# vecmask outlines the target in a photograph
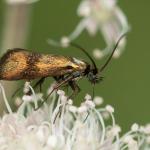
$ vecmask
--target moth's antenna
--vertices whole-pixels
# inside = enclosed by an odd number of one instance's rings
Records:
[[[77,44],[76,43],[70,42],[69,44],[72,46],[77,48],[83,51],[86,55],[91,61],[94,67],[94,70],[97,71],[97,67],[93,59],[86,50]]]
[[[125,38],[126,33],[125,33],[121,35],[114,47],[111,54],[105,63],[100,69],[99,71],[102,72],[106,67],[109,63],[112,57],[120,42],[123,38],[124,36]]]

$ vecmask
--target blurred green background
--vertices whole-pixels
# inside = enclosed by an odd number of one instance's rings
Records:
[[[128,20],[132,28],[131,32],[128,35],[128,37],[126,49],[122,56],[118,59],[113,59],[111,63],[104,73],[104,81],[100,84],[96,86],[95,90],[95,94],[104,97],[104,104],[111,104],[115,109],[115,116],[117,123],[122,127],[123,131],[127,131],[134,122],[141,124],[145,124],[150,122],[150,71],[149,67],[150,63],[150,21],[149,17],[150,11],[149,12],[150,1],[148,0],[139,1],[135,0],[129,1],[124,0],[119,0],[118,3],[128,18]],[[79,22],[81,18],[77,17],[76,10],[81,0],[64,0],[58,1],[44,0],[40,0],[39,2],[32,4],[32,11],[31,18],[30,31],[28,36],[26,48],[44,53],[53,53],[74,56],[74,57],[86,59],[86,56],[79,51],[72,48],[63,49],[54,47],[48,45],[46,41],[48,38],[59,39],[61,36],[70,34],[74,29]],[[99,33],[92,39],[85,30],[81,36],[75,41],[84,47],[92,56],[92,51],[89,51],[96,47],[104,46],[104,42],[99,34]],[[79,104],[82,98],[83,99],[85,93],[91,94],[91,86],[89,82],[84,78],[79,84],[82,90],[82,91],[76,99]],[[2,35],[2,31],[4,26],[4,12],[6,6],[4,1],[0,0],[0,35]],[[104,60],[97,60],[96,62],[99,66],[106,58],[102,59]],[[47,87],[49,84],[47,82]]]

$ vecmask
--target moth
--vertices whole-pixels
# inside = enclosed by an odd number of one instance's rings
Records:
[[[88,54],[86,50],[76,44],[73,43],[69,43],[73,46],[78,48],[84,52],[90,60],[92,64],[90,64],[85,61],[77,59],[78,58],[64,56],[60,55],[46,54],[42,54],[34,52],[29,51],[24,49],[18,48],[8,50],[1,58],[0,61],[0,80],[7,80],[11,81],[16,80],[23,80],[30,81],[35,79],[39,79],[39,80],[34,86],[34,88],[41,84],[44,80],[44,79],[48,77],[52,77],[56,80],[56,84],[52,91],[51,91],[49,95],[55,90],[64,85],[69,85],[73,91],[72,95],[79,92],[80,90],[79,86],[77,85],[76,81],[78,78],[87,77],[89,81],[93,84],[99,83],[102,79],[102,73],[103,71],[110,61],[120,41],[125,35],[124,33],[118,40],[113,49],[111,54],[102,67],[98,68],[97,67],[94,61],[90,55]]]

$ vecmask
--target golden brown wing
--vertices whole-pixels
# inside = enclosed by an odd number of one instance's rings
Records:
[[[39,75],[48,76],[57,76],[69,73],[73,71],[75,66],[71,60],[71,58],[62,56],[60,55],[41,55],[41,56],[35,64],[35,65],[38,70]]]
[[[19,48],[11,50],[10,50],[3,55],[3,56],[0,60],[0,79],[5,80],[15,80],[20,79],[22,78],[22,74],[27,67],[27,60],[29,53],[28,51],[21,49],[17,49]]]
[[[0,80],[11,80],[30,79],[28,80],[39,78],[39,77],[58,76],[63,75],[74,72],[75,71],[82,71],[86,68],[86,64],[83,62],[74,58],[67,57],[59,55],[43,54],[36,53],[27,51],[27,50],[17,48],[9,51],[0,59]]]

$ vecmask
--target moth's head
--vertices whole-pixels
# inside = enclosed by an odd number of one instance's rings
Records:
[[[100,83],[98,82],[102,81],[103,77],[101,77],[101,73],[100,75],[97,68],[93,68],[93,66],[89,65],[88,64],[86,71],[86,75],[89,81],[93,84]]]

